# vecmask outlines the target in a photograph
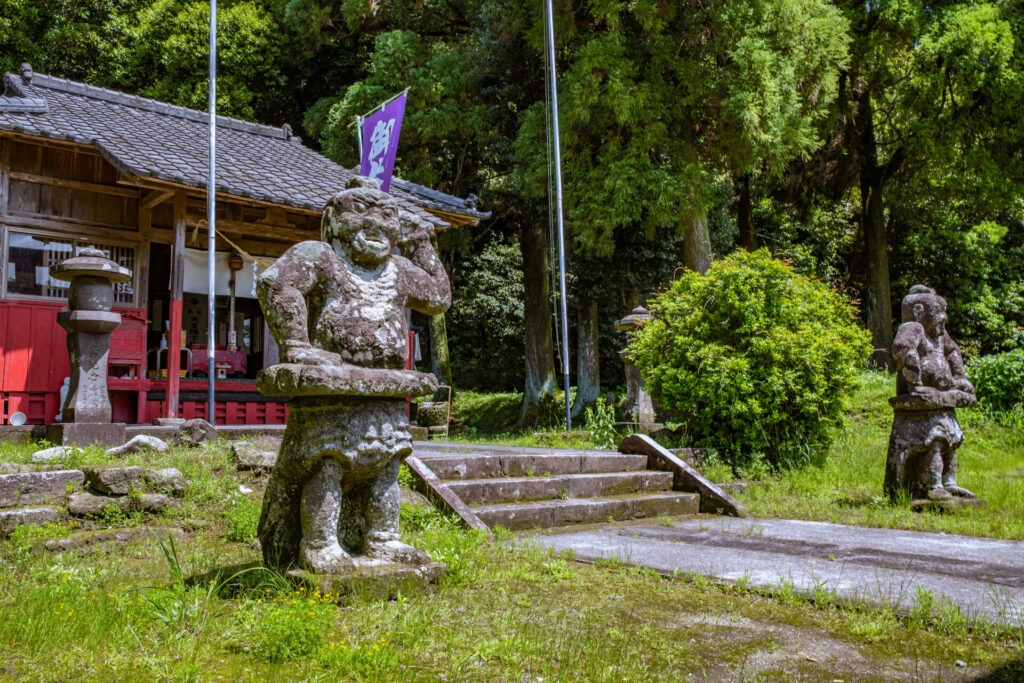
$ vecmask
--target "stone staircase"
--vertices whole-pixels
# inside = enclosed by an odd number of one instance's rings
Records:
[[[698,493],[674,491],[674,472],[649,469],[647,455],[622,453],[611,451],[530,448],[434,442],[416,442],[413,455],[405,461],[434,496],[459,515],[469,526],[487,530],[497,526],[512,530],[556,527],[579,523],[591,523],[669,515],[695,514],[699,511],[701,497]]]

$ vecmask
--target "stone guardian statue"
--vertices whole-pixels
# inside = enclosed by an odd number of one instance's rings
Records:
[[[952,498],[973,499],[975,494],[957,485],[957,464],[956,451],[965,438],[956,416],[956,408],[975,404],[974,387],[966,377],[959,348],[946,331],[946,301],[930,288],[915,284],[902,302],[902,323],[894,340],[893,351],[897,365],[897,395],[889,401],[895,413],[889,443],[884,489],[891,498],[905,492],[915,499],[952,503]]]
[[[405,398],[431,394],[438,388],[434,375],[404,370],[408,349],[405,307],[430,315],[443,313],[451,303],[448,277],[431,244],[432,226],[404,211],[370,179],[358,177],[328,202],[322,217],[321,240],[294,244],[258,278],[257,293],[270,329],[280,349],[282,363],[262,370],[256,384],[265,395],[291,396],[290,415],[280,451],[263,500],[258,532],[265,563],[285,569],[296,565],[318,574],[337,573],[366,562],[427,563],[428,555],[398,541],[400,491],[397,478],[400,462],[412,451]]]

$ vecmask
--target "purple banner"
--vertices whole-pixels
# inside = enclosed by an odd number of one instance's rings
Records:
[[[397,148],[406,101],[406,92],[402,94],[375,113],[363,120],[361,134],[363,138],[361,166],[361,175],[380,181],[382,190],[388,192],[390,188]]]

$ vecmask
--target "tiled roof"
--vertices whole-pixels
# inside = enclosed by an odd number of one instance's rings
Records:
[[[208,149],[208,113],[202,112],[99,87],[29,72],[26,78],[7,73],[4,78],[5,94],[0,99],[0,130],[94,145],[110,163],[125,173],[198,188],[206,188]],[[217,190],[231,195],[312,210],[322,211],[328,199],[344,187],[354,173],[307,147],[285,127],[277,128],[225,117],[217,117]],[[491,214],[478,212],[470,201],[441,193],[395,178],[390,192],[403,207],[444,230],[450,224],[428,212],[427,208],[468,217],[472,223]]]

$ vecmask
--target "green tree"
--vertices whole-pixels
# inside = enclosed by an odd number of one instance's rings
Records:
[[[795,196],[813,189],[835,199],[851,185],[859,189],[859,220],[863,251],[863,313],[873,336],[874,365],[892,365],[889,353],[893,334],[890,221],[894,207],[905,198],[907,206],[944,199],[937,187],[950,184],[922,182],[922,176],[955,172],[971,175],[977,181],[975,199],[992,193],[979,189],[988,183],[998,187],[1003,200],[1019,196],[1024,176],[1020,151],[1022,131],[1018,104],[1024,96],[1020,36],[1024,34],[1024,5],[1020,2],[917,2],[912,0],[861,2],[843,0],[839,4],[850,23],[853,36],[849,66],[840,75],[837,105],[829,141],[790,181]]]

